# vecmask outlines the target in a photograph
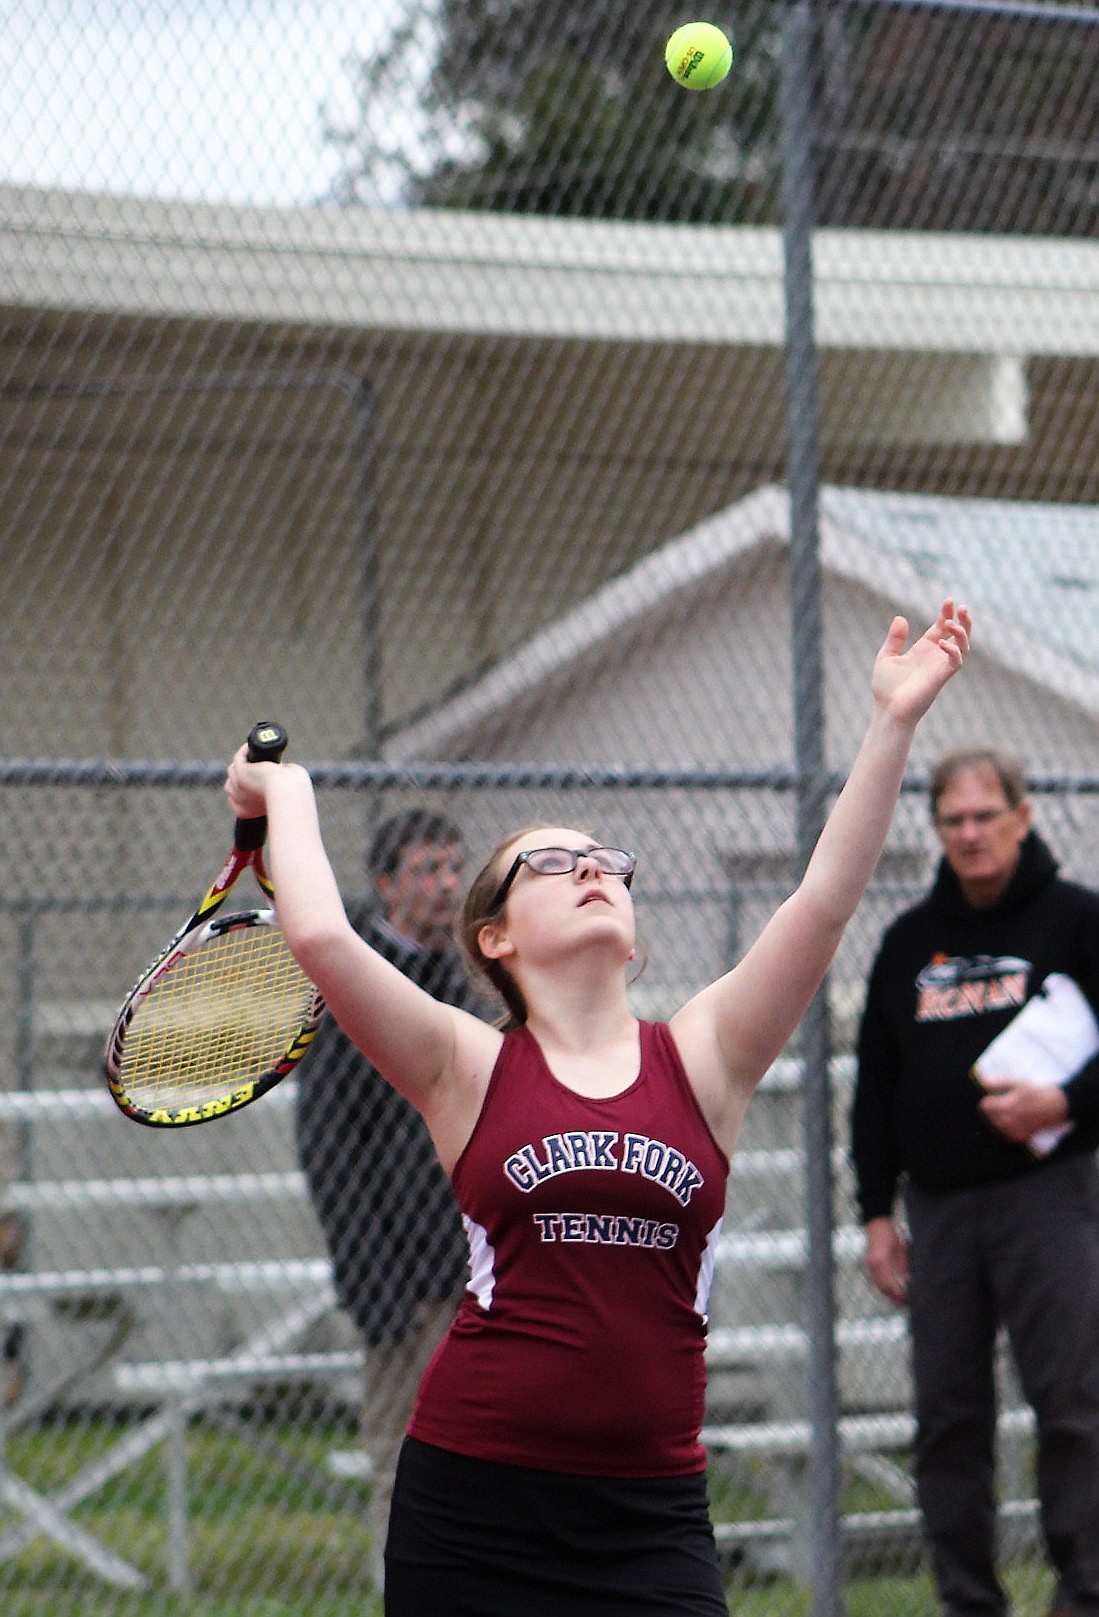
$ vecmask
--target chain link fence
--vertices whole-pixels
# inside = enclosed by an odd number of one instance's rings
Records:
[[[0,897],[3,1406],[0,1464],[0,1607],[12,1617],[370,1615],[371,1481],[361,1445],[364,1339],[339,1302],[296,1145],[293,1082],[221,1125],[163,1135],[122,1120],[99,1079],[105,1029],[127,986],[208,885],[226,836],[222,764],[257,717],[280,719],[317,778],[325,835],[349,903],[371,898],[365,851],[377,823],[413,803],[447,813],[465,832],[474,869],[501,836],[528,822],[579,824],[639,852],[636,898],[647,962],[631,991],[639,1014],[660,1017],[735,959],[796,878],[798,809],[785,385],[782,81],[785,7],[756,0],[712,16],[736,41],[731,78],[701,96],[671,83],[661,53],[682,14],[666,4],[357,0],[1,0],[0,59],[10,110],[0,134],[0,550],[7,590]],[[974,657],[925,724],[879,877],[846,936],[830,982],[834,1206],[807,1207],[802,1044],[776,1065],[754,1103],[735,1165],[713,1299],[708,1436],[712,1493],[732,1607],[767,1617],[806,1611],[815,1598],[805,1232],[814,1213],[833,1233],[846,1608],[933,1613],[909,1479],[910,1397],[904,1328],[865,1283],[845,1155],[852,1044],[866,971],[885,923],[927,885],[934,853],[919,780],[946,744],[1003,741],[1022,754],[1035,782],[1038,825],[1079,880],[1099,869],[1099,471],[1092,448],[1099,428],[1099,12],[1054,5],[836,3],[810,6],[819,539],[826,764],[832,786],[850,762],[866,712],[869,663],[894,610],[928,620],[947,591],[970,601],[979,627]],[[1002,1555],[1018,1612],[1041,1617],[1051,1592],[1035,1522],[1031,1429],[1004,1361]]]

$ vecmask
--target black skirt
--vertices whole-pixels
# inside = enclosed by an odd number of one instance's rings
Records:
[[[385,1611],[388,1617],[728,1617],[702,1474],[660,1479],[595,1478],[560,1474],[473,1459],[407,1438],[399,1458],[386,1553]]]

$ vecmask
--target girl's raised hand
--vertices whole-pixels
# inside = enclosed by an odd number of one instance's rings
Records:
[[[248,746],[243,744],[229,764],[224,787],[225,793],[234,814],[238,819],[253,819],[265,815],[267,810],[266,787],[270,772],[276,768],[289,767],[266,762],[251,762],[248,757]]]
[[[929,708],[945,684],[961,667],[969,650],[971,619],[967,606],[955,606],[951,598],[943,603],[937,619],[917,641],[905,649],[910,626],[904,617],[895,617],[875,660],[872,681],[872,692],[876,703],[898,721],[914,725]]]

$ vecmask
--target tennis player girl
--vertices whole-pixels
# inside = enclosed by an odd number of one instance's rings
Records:
[[[270,860],[289,946],[366,1057],[421,1110],[462,1207],[471,1249],[471,1280],[457,1319],[425,1374],[398,1470],[385,1562],[388,1617],[724,1617],[726,1608],[709,1519],[701,1443],[706,1303],[730,1157],[753,1089],[789,1039],[823,977],[882,851],[917,723],[968,653],[970,614],[948,600],[927,632],[906,649],[907,622],[895,617],[873,667],[869,728],[802,880],[734,969],[686,1002],[667,1024],[639,1024],[627,1005],[626,966],[634,952],[633,855],[568,827],[522,831],[501,845],[471,887],[462,921],[467,949],[505,995],[515,1027],[504,1032],[432,999],[369,949],[348,923],[321,839],[312,784],[302,767],[233,760],[225,788],[237,816],[268,815]]]

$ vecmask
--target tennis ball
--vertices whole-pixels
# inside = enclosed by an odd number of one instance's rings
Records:
[[[679,26],[668,40],[665,50],[665,61],[669,72],[678,83],[689,89],[702,90],[716,86],[728,75],[732,64],[733,50],[730,41],[723,31],[715,25],[703,22],[692,22]]]

